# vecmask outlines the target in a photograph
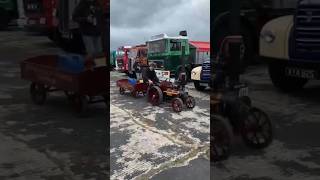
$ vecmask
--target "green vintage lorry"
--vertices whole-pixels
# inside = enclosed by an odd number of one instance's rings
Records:
[[[147,43],[148,55],[148,63],[152,62],[157,65],[156,70],[158,77],[169,78],[177,77],[178,74],[183,70],[182,65],[182,52],[183,46],[185,49],[185,56],[188,57],[190,54],[188,36],[182,35],[175,37],[171,37],[165,34],[161,34],[152,37]],[[186,60],[185,67],[188,77],[190,76],[191,66],[192,62],[190,62],[189,58],[185,58]]]

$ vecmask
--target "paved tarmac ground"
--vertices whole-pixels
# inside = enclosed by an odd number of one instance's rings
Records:
[[[20,180],[57,179],[106,179],[108,174],[107,170],[109,165],[108,158],[105,154],[105,148],[107,139],[106,128],[106,120],[107,112],[104,104],[100,104],[92,105],[88,111],[89,116],[86,118],[80,118],[76,117],[64,94],[59,92],[50,94],[46,103],[42,106],[34,105],[31,101],[29,95],[29,88],[30,82],[20,79],[20,68],[19,63],[26,58],[44,54],[53,54],[61,52],[47,37],[23,32],[19,30],[13,29],[12,30],[0,32],[0,143],[0,179]]]
[[[61,51],[45,37],[32,35],[16,30],[0,32],[0,179],[11,179],[15,180],[30,179],[103,179],[107,176],[108,159],[105,155],[106,133],[105,120],[107,115],[104,104],[92,105],[89,109],[89,118],[76,118],[70,106],[63,93],[55,93],[50,95],[44,106],[34,106],[29,97],[29,82],[20,79],[20,73],[19,62],[26,58],[44,54],[57,53]],[[197,105],[194,110],[185,110],[180,113],[173,113],[168,103],[157,107],[150,106],[144,97],[134,98],[129,95],[120,95],[114,81],[125,77],[121,73],[111,72],[111,100],[110,104],[111,114],[111,179],[142,179],[146,178],[182,180],[209,179],[209,162],[208,158],[209,140],[209,92],[197,92],[190,83],[188,87],[189,91],[196,99]],[[261,65],[249,68],[244,78],[249,82],[253,104],[267,112],[274,124],[275,139],[269,148],[259,151],[253,150],[246,147],[239,142],[233,146],[232,153],[228,160],[216,164],[211,168],[213,180],[293,180],[297,179],[312,180],[320,180],[320,143],[319,139],[320,119],[319,109],[320,103],[320,83],[316,81],[310,82],[302,91],[288,94],[281,92],[274,88],[269,79],[265,65]]]
[[[252,97],[254,105],[264,110],[270,117],[273,123],[275,139],[269,147],[261,151],[258,151],[246,148],[240,141],[234,144],[231,157],[227,160],[216,164],[211,168],[213,180],[297,180],[301,179],[306,180],[320,180],[320,115],[319,111],[320,107],[320,83],[316,81],[310,82],[302,91],[288,94],[277,90],[271,83],[265,65],[260,66],[250,67],[247,72],[243,77],[244,80],[248,81],[250,89],[250,96]]]
[[[209,92],[199,92],[194,89],[193,84],[188,84],[187,87],[189,94],[195,97],[197,106],[192,110],[185,108],[181,113],[174,113],[168,101],[159,106],[153,106],[147,102],[147,97],[142,97],[134,98],[128,93],[124,95],[120,95],[115,81],[127,77],[117,72],[111,72],[110,106],[111,112],[111,155],[111,179],[115,180],[130,179],[177,179],[185,180],[204,179],[209,179],[210,164],[208,155],[209,153],[209,130],[210,126],[209,113]]]

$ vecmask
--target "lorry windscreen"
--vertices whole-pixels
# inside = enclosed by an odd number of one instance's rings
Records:
[[[142,49],[144,50],[140,50],[138,53],[138,56],[141,57],[147,57],[147,50],[146,49]]]
[[[125,53],[124,52],[124,51],[119,50],[117,51],[116,52],[116,57],[118,58],[119,57],[123,57]]]
[[[155,63],[156,66],[155,69],[163,69],[164,67],[164,60],[149,60],[149,64],[151,62]]]
[[[166,40],[164,39],[162,40],[160,40],[148,42],[148,52],[153,53],[161,53],[166,51]]]
[[[170,51],[181,51],[181,42],[177,40],[170,40]]]

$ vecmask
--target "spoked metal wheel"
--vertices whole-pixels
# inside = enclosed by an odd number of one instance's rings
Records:
[[[195,100],[192,96],[188,96],[185,100],[185,103],[188,109],[189,107],[190,109],[194,108],[196,103],[195,104]]]
[[[41,84],[33,83],[30,86],[30,92],[31,98],[34,103],[38,105],[40,105],[44,104],[45,101],[47,97],[47,90],[45,86]]]
[[[213,119],[215,120],[211,121],[212,125],[210,143],[210,160],[214,162],[224,160],[228,157],[230,153],[232,137],[226,125],[223,121],[222,119]]]
[[[150,88],[148,92],[148,100],[151,104],[155,106],[161,104],[163,101],[163,96],[162,91],[158,86],[154,86]]]
[[[181,98],[174,98],[172,101],[172,107],[174,112],[181,112],[183,107],[183,102]]]
[[[242,126],[242,136],[245,143],[250,147],[259,149],[267,147],[272,141],[273,138],[272,125],[270,120],[266,113],[265,113],[261,110],[257,108],[252,108],[249,110],[248,117],[243,121]]]
[[[121,87],[119,89],[119,93],[122,95],[126,94],[125,93],[125,89]]]
[[[131,95],[136,98],[139,96],[139,92],[135,90],[133,90],[132,92],[131,90]]]
[[[87,108],[88,104],[88,100],[86,96],[80,95],[75,95],[73,99],[73,101],[74,111],[80,115],[84,115],[85,112]]]

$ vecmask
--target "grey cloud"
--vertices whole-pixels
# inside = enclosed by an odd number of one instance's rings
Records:
[[[167,33],[168,35],[177,36],[180,30],[187,30],[191,40],[202,40],[209,41],[210,35],[210,0],[157,0],[111,0],[111,49],[115,49],[122,45],[132,45],[145,43],[151,36],[162,33]],[[122,6],[126,5],[125,8]]]
[[[117,27],[141,27],[148,25],[156,16],[157,18],[158,13],[161,13],[165,11],[173,11],[183,0],[177,0],[173,1],[169,0],[111,0],[111,25]]]

